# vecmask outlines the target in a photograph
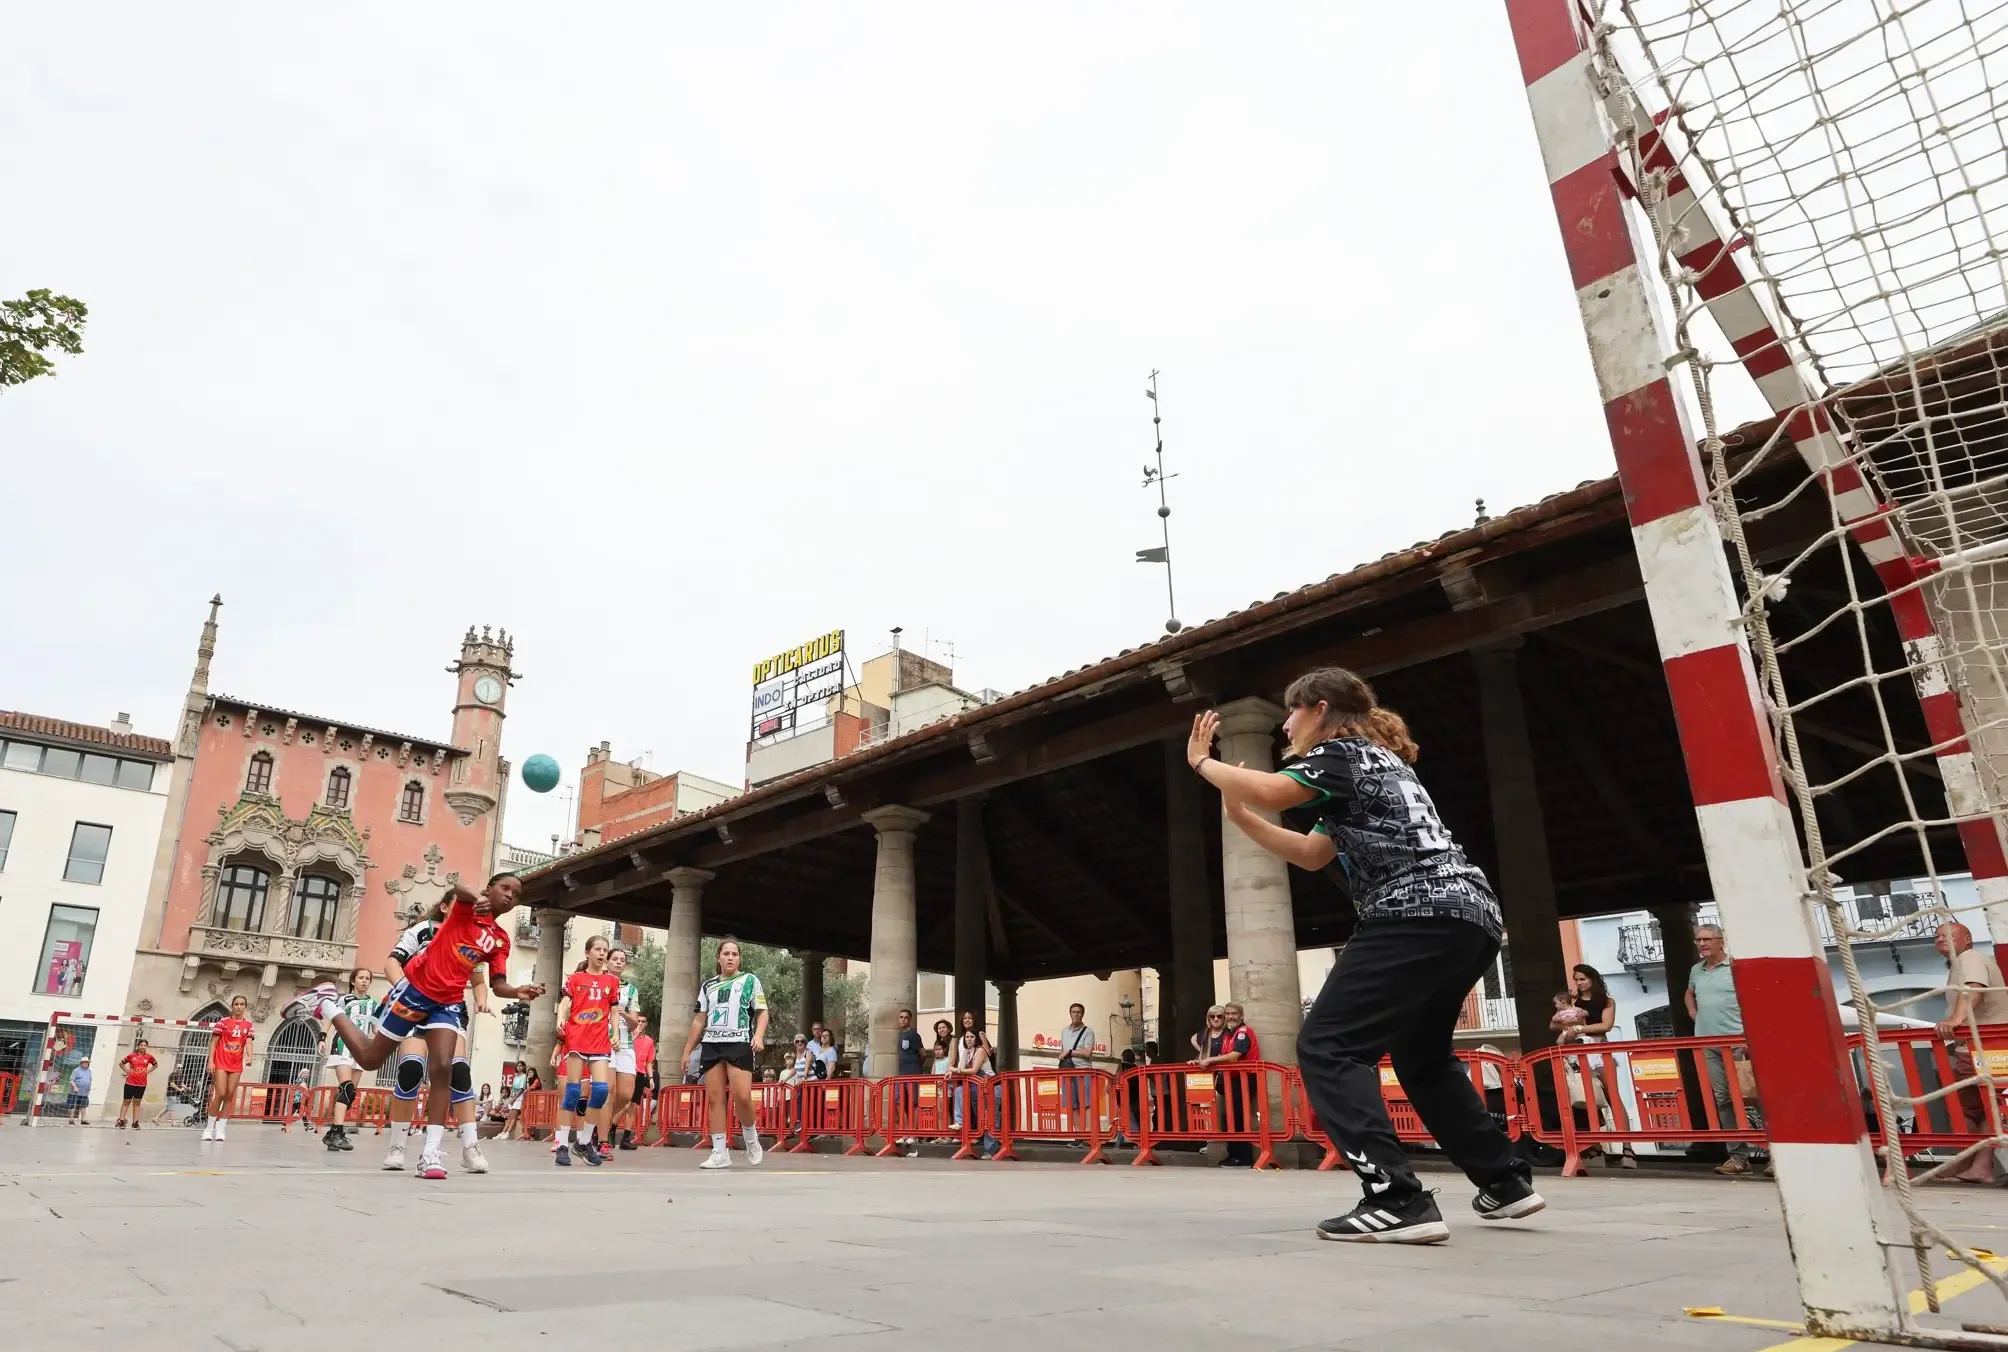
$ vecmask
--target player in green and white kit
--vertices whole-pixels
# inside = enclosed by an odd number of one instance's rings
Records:
[[[643,1024],[638,987],[623,975],[628,961],[628,952],[616,943],[609,956],[609,970],[622,979],[612,1012],[613,1054],[610,1062],[613,1075],[610,1100],[599,1111],[599,1135],[609,1148],[636,1149],[632,1128],[623,1131],[618,1125],[622,1114],[634,1100],[636,1091],[635,1036]]]
[[[747,1164],[758,1165],[763,1158],[752,1092],[752,1077],[756,1056],[763,1050],[769,1015],[765,993],[757,974],[740,972],[741,953],[737,940],[728,937],[721,941],[717,959],[717,975],[703,982],[680,1063],[688,1065],[692,1051],[702,1044],[700,1073],[706,1086],[713,1151],[700,1168],[717,1169],[730,1167],[725,1091],[728,1084],[740,1117]]]
[[[325,1147],[331,1151],[350,1151],[354,1148],[345,1131],[346,1115],[356,1096],[360,1071],[351,1052],[339,1035],[334,1034],[326,1064],[333,1073],[338,1085],[330,1123],[324,1135]],[[358,1029],[367,1035],[374,1031],[379,1006],[369,993],[374,974],[367,968],[359,968],[352,974],[350,991],[341,998],[340,1007]]]

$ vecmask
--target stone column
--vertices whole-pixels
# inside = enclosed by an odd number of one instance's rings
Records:
[[[548,1085],[551,1077],[550,1061],[556,1038],[555,1010],[563,981],[568,912],[558,909],[541,909],[534,912],[533,920],[540,928],[531,981],[544,987],[544,994],[531,1002],[524,1056]]]
[[[798,1029],[806,1035],[811,1023],[825,1020],[825,955],[819,952],[798,951],[797,955],[802,965],[802,978]]]
[[[1519,644],[1517,640],[1475,653],[1497,863],[1493,881],[1500,898],[1511,949],[1519,1039],[1524,1052],[1554,1044],[1549,1026],[1553,995],[1568,986],[1550,856],[1517,665]]]
[[[955,897],[954,974],[957,1006],[974,1011],[980,1029],[987,1025],[987,1000],[984,996],[987,968],[989,899],[992,884],[983,811],[985,801],[979,796],[957,801]]]
[[[1190,1037],[1200,1031],[1213,994],[1214,922],[1209,855],[1203,833],[1210,829],[1219,812],[1216,794],[1191,769],[1185,758],[1186,739],[1182,737],[1163,742],[1167,792],[1167,821],[1171,962],[1169,970],[1160,974],[1159,1052],[1168,1059],[1182,1059],[1190,1053]]]
[[[701,982],[702,928],[702,898],[704,886],[716,876],[713,872],[696,867],[679,867],[665,874],[673,889],[665,942],[664,971],[660,1025],[658,1035],[658,1062],[673,1063],[681,1053],[687,1039]],[[685,1068],[674,1064],[675,1083],[681,1083]]]
[[[1223,818],[1221,822],[1230,995],[1260,1039],[1265,1061],[1294,1065],[1302,1010],[1288,864],[1259,847]],[[1274,771],[1274,735],[1284,713],[1280,706],[1260,698],[1246,698],[1220,706],[1219,756],[1223,761],[1264,772]]]
[[[998,981],[997,985],[999,992],[999,1026],[993,1041],[1003,1070],[1019,1070],[1020,1038],[1018,1012],[1018,996],[1022,981]]]
[[[868,1074],[877,1078],[897,1073],[897,1011],[914,1005],[917,979],[916,842],[918,830],[928,819],[927,813],[901,806],[885,806],[862,814],[878,835],[873,899],[868,992]]]

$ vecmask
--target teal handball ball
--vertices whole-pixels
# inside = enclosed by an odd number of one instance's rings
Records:
[[[530,756],[522,766],[522,778],[527,787],[537,793],[546,793],[558,785],[560,778],[560,768],[552,756],[540,753]]]

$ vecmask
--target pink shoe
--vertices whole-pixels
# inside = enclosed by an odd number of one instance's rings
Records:
[[[417,1174],[418,1178],[432,1180],[442,1180],[448,1177],[448,1173],[441,1159],[436,1156],[428,1155],[422,1159]]]

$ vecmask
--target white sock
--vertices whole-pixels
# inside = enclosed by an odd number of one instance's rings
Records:
[[[395,1121],[390,1124],[390,1131],[393,1148],[403,1148],[411,1129],[411,1124],[407,1122]]]
[[[479,1124],[475,1122],[468,1122],[459,1125],[459,1134],[462,1145],[466,1147],[472,1147],[478,1144],[479,1136]]]
[[[714,1152],[726,1152],[728,1148],[728,1134],[716,1132],[711,1135]]]
[[[568,1145],[571,1133],[569,1128],[560,1127],[556,1129],[556,1140],[557,1144],[561,1149]]]
[[[435,1157],[439,1154],[445,1132],[445,1126],[441,1124],[429,1124],[425,1128],[425,1138],[424,1156],[429,1157]]]
[[[578,1134],[579,1139],[582,1143],[591,1144],[595,1136],[596,1124],[588,1122]]]

